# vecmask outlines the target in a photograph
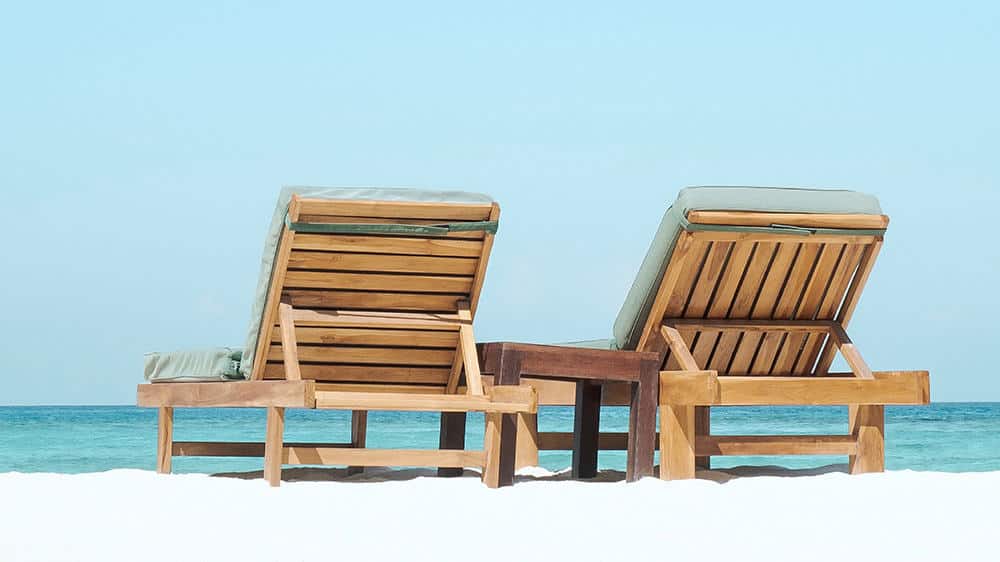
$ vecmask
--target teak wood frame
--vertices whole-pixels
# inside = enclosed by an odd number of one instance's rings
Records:
[[[680,234],[636,347],[641,350],[665,352],[667,359],[659,378],[661,479],[694,478],[696,465],[706,466],[714,455],[847,454],[851,473],[884,471],[884,405],[889,404],[929,404],[929,374],[925,371],[872,372],[845,332],[881,246],[883,237],[877,234],[749,232],[700,230]],[[850,434],[840,436],[712,436],[710,430],[710,406],[780,404],[817,405],[848,405]],[[888,225],[888,217],[861,215],[808,215],[780,213],[691,212],[688,217],[690,223],[761,227],[778,224],[809,228],[880,229]],[[733,258],[746,267],[734,269],[740,283],[727,285],[722,308],[713,306]],[[837,350],[842,354],[853,371],[845,376],[828,373]],[[767,373],[732,374],[736,361],[748,355],[752,358],[738,369],[766,368]],[[810,265],[793,276],[795,262],[802,251],[810,252]],[[767,289],[771,303],[761,315],[756,304]],[[743,298],[744,281],[749,277],[760,284]],[[766,247],[765,260],[754,261],[755,252]],[[701,307],[685,317],[676,313],[689,312],[695,299]],[[826,253],[828,246],[837,249],[836,260]],[[780,274],[767,279],[776,263]],[[686,295],[675,290],[685,282]],[[716,243],[725,251],[712,254]],[[706,277],[710,286],[697,286]],[[750,351],[734,349],[742,344]]]
[[[495,387],[483,383],[471,325],[492,245],[493,234],[483,234],[467,296],[454,304],[455,313],[433,313],[351,310],[313,310],[296,307],[286,300],[283,289],[296,234],[286,226],[282,232],[265,306],[251,380],[238,382],[159,383],[138,385],[137,405],[159,408],[157,472],[170,472],[172,456],[264,456],[264,477],[273,487],[280,484],[282,464],[347,465],[350,473],[367,466],[427,466],[453,468],[479,467],[486,486],[498,487],[500,479],[500,416],[506,414],[531,414],[537,410],[536,391],[527,385]],[[304,378],[296,332],[300,327],[419,330],[429,330],[455,334],[454,359],[449,378],[438,392],[403,384],[329,384]],[[441,412],[444,420],[452,413],[485,412],[487,423],[482,451],[455,450],[445,444],[456,435],[456,427],[442,428],[442,447],[438,450],[390,450],[365,448],[368,410],[421,411]],[[173,440],[173,409],[179,407],[266,407],[266,437],[263,443],[187,442]],[[303,214],[320,214],[336,208],[341,214],[371,216],[469,219],[462,205],[386,202],[338,202],[292,198],[288,211],[289,222],[297,222]],[[352,410],[352,437],[349,443],[284,443],[284,410],[290,408]],[[264,380],[271,342],[270,329],[276,322],[282,369]],[[386,245],[405,244],[422,249],[429,245],[413,238],[403,240],[389,236],[366,243],[379,243],[384,253]],[[500,208],[495,203],[483,209],[482,219],[497,220]],[[436,239],[430,244],[442,246]]]

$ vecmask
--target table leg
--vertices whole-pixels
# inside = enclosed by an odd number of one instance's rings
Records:
[[[597,476],[598,460],[600,409],[602,385],[591,381],[577,381],[574,428],[574,444],[572,460],[572,476],[576,479],[592,478]]]
[[[441,412],[440,442],[440,449],[461,450],[465,448],[465,439],[467,416],[467,412]],[[463,473],[463,468],[438,468],[438,476],[447,477],[461,476]]]
[[[643,366],[638,382],[633,384],[630,408],[626,478],[630,482],[653,475],[654,455],[656,436],[656,420],[658,385],[658,364],[652,363]]]
[[[500,460],[498,485],[501,487],[513,484],[516,460],[517,414],[502,414],[500,428]],[[522,358],[520,353],[502,349],[495,375],[495,385],[520,385],[520,373]]]

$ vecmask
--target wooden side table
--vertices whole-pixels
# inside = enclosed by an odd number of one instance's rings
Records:
[[[600,433],[599,428],[602,384],[613,382],[631,383],[630,411],[627,450],[626,480],[633,481],[653,474],[659,371],[662,360],[660,353],[609,350],[509,342],[492,342],[478,345],[482,373],[494,375],[494,385],[520,385],[522,375],[536,378],[576,382],[575,416],[573,437],[572,470],[573,478],[590,478],[596,476]],[[517,425],[516,415],[504,415],[501,427],[501,450],[500,485],[512,484],[515,465]],[[464,441],[464,415],[445,414],[442,418],[442,448],[458,448],[458,428]]]

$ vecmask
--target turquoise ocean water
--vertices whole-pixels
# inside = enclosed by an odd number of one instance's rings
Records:
[[[0,471],[81,473],[120,468],[154,469],[156,410],[126,407],[0,407]],[[887,466],[890,470],[977,471],[1000,470],[1000,403],[940,403],[925,407],[887,407]],[[713,434],[790,433],[846,433],[847,408],[829,407],[817,408],[777,407],[773,408],[721,408],[713,410]],[[175,412],[175,440],[264,440],[264,411],[245,409],[188,409]],[[369,418],[368,446],[392,448],[432,448],[437,446],[438,414],[372,412]],[[288,410],[286,425],[287,441],[349,441],[350,414],[346,412]],[[261,459],[180,457],[174,460],[174,472],[220,472],[260,470]],[[842,457],[731,457],[713,459],[714,468],[754,464],[805,468],[844,462]],[[539,421],[541,431],[572,431],[573,408],[545,408]],[[602,431],[624,431],[628,425],[626,408],[605,408],[602,412]],[[542,452],[540,462],[545,467],[557,471],[570,465],[570,452]],[[481,448],[483,421],[482,415],[469,416],[467,447]],[[624,452],[601,452],[601,468],[624,469]]]

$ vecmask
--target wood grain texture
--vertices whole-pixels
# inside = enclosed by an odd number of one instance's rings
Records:
[[[283,451],[283,463],[291,465],[319,465],[364,466],[404,466],[427,467],[481,467],[483,463],[483,451],[449,450],[390,449],[359,449],[335,447],[308,447],[288,446]]]
[[[885,465],[884,440],[884,405],[851,405],[849,409],[849,428],[852,436],[856,439],[857,447],[856,452],[849,457],[849,469],[852,474],[858,474],[884,471]]]
[[[157,452],[157,472],[161,474],[169,474],[172,468],[173,442],[173,407],[160,407],[158,413]]]
[[[694,210],[687,213],[687,220],[693,224],[704,224],[738,226],[768,227],[774,225],[794,226],[808,228],[877,230],[888,228],[889,217],[885,215],[855,214],[835,214],[732,211],[708,211]]]
[[[281,359],[283,363],[285,379],[292,381],[298,381],[302,379],[299,363],[299,353],[296,338],[292,307],[285,303],[279,304],[279,328],[281,336]]]
[[[415,219],[471,221],[482,221],[488,218],[492,209],[492,204],[396,201],[315,199],[300,197],[300,213],[310,215],[341,215],[365,217]]]
[[[664,480],[691,479],[695,477],[695,431],[694,406],[675,404],[660,405],[660,449],[661,455],[660,478]]]
[[[137,405],[141,407],[263,407],[272,406],[310,408],[314,406],[315,383],[311,381],[234,381],[228,382],[172,383],[138,384],[137,397]]]
[[[284,408],[278,407],[268,407],[267,412],[264,459],[264,479],[273,487],[280,486],[283,455]]]
[[[370,236],[356,235],[296,233],[292,248],[298,250],[376,254],[397,254],[444,257],[480,257],[484,243],[474,240],[461,240],[437,237],[433,238],[427,237],[421,238],[397,236]]]

